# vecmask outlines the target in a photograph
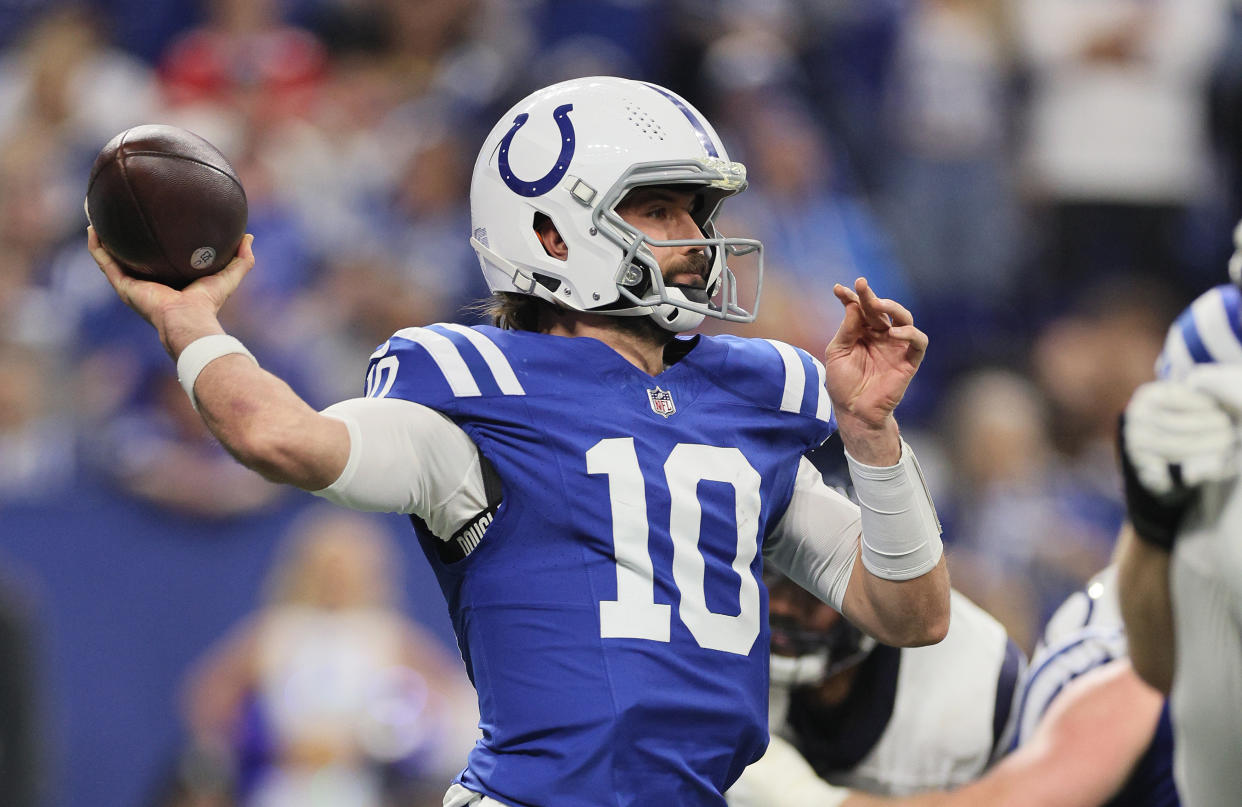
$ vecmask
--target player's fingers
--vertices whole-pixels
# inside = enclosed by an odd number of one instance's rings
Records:
[[[217,306],[223,304],[224,300],[235,290],[242,280],[254,266],[255,261],[252,249],[253,235],[246,233],[239,246],[237,253],[222,270],[214,274],[199,279],[195,284],[202,284],[202,288],[210,289],[212,294],[216,299]]]
[[[252,247],[254,235],[247,233],[243,238],[239,246],[238,252],[222,271],[235,275],[239,282],[253,267],[255,263]]]
[[[865,277],[858,277],[855,282],[855,289],[864,318],[870,327],[881,330],[887,329],[893,324],[890,315],[879,305],[880,299],[871,288]]]
[[[838,283],[833,286],[833,292],[843,305],[847,305],[852,302],[859,303],[859,297],[857,293],[841,284]]]
[[[926,351],[929,341],[928,336],[918,328],[912,325],[893,326],[888,331],[889,336],[898,340],[907,342],[913,348],[921,352]]]
[[[1219,364],[1198,365],[1190,372],[1186,380],[1188,384],[1197,391],[1202,393],[1234,417],[1242,417],[1242,369],[1235,365]]]
[[[861,338],[864,328],[863,316],[856,300],[852,299],[847,289],[839,285],[835,288],[845,291],[846,295],[837,294],[844,307],[844,315],[835,334],[825,350],[825,356],[829,357],[834,351],[847,350]]]
[[[113,288],[124,296],[124,289],[132,279],[122,271],[118,263],[102,245],[93,227],[88,227],[88,249],[91,255]]]
[[[912,313],[901,304],[896,301],[889,298],[877,298],[874,305],[879,310],[888,315],[894,325],[899,326],[912,325],[914,321]]]

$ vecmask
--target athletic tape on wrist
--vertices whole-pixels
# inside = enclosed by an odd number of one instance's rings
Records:
[[[198,411],[198,404],[194,391],[194,385],[199,375],[205,367],[213,361],[223,356],[233,354],[241,354],[246,356],[257,364],[257,360],[236,337],[225,334],[213,334],[201,337],[190,343],[181,353],[177,361],[177,374],[179,382],[189,398],[194,409]]]
[[[934,568],[942,555],[941,526],[920,467],[910,447],[901,440],[901,460],[893,466],[879,467],[866,465],[845,454],[861,510],[862,532],[862,561],[871,574],[890,580],[906,580],[918,577]]]

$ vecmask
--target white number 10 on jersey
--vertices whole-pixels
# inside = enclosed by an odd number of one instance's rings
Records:
[[[682,443],[675,446],[663,466],[670,499],[670,531],[673,547],[673,579],[680,593],[679,617],[701,647],[748,656],[760,630],[759,584],[750,568],[758,548],[758,516],[761,508],[759,475],[739,449]],[[588,473],[608,476],[617,582],[617,600],[600,601],[600,626],[602,638],[635,638],[666,642],[670,640],[671,606],[654,601],[654,572],[648,545],[649,531],[644,482],[632,438],[611,438],[602,440],[586,452]],[[718,481],[733,486],[735,503],[736,547],[732,568],[740,579],[738,615],[719,614],[707,610],[705,586],[705,561],[699,549],[702,515],[697,490],[699,481]]]

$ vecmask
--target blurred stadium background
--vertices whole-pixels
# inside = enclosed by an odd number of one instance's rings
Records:
[[[0,0],[0,791],[0,804],[81,807],[228,803],[173,792],[197,775],[187,751],[200,727],[201,659],[241,622],[281,603],[281,541],[304,530],[312,497],[274,488],[230,461],[199,425],[150,330],[117,302],[85,252],[82,201],[88,169],[99,147],[118,130],[142,122],[177,123],[214,141],[237,166],[248,193],[258,267],[225,310],[227,328],[317,406],[360,393],[366,356],[396,328],[440,320],[474,321],[461,307],[485,293],[467,238],[469,170],[484,133],[509,105],[535,87],[579,75],[616,74],[656,81],[683,93],[714,121],[734,156],[749,165],[752,187],[726,210],[725,232],[760,237],[770,250],[762,316],[747,332],[784,339],[818,353],[838,320],[831,284],[866,274],[881,294],[904,300],[931,338],[930,355],[898,416],[934,484],[956,585],[994,612],[1028,650],[1047,611],[1107,560],[1122,511],[1111,443],[1114,420],[1133,388],[1149,377],[1168,322],[1197,293],[1224,280],[1232,226],[1242,207],[1242,4],[1220,0],[355,0]],[[429,659],[453,646],[440,595],[399,516],[344,523],[344,532],[377,530],[396,544],[399,560],[358,568],[401,572],[394,601]],[[350,564],[326,560],[330,581]]]

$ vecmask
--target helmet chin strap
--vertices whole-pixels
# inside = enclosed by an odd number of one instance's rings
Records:
[[[707,316],[702,312],[680,307],[672,303],[664,303],[652,307],[651,318],[662,328],[677,334],[698,327]],[[695,297],[693,302],[705,305],[710,298],[715,286],[719,283],[723,269],[722,252],[718,249],[712,249],[707,252],[711,257],[711,270],[708,277],[707,289],[690,288],[689,293]],[[663,285],[665,298],[682,302],[692,302],[687,295],[687,289],[676,285]]]
[[[699,326],[706,319],[703,313],[680,307],[670,303],[664,303],[653,307],[650,316],[661,328],[676,333],[684,332]],[[679,288],[671,286],[665,288],[667,298],[687,301],[684,292]]]

